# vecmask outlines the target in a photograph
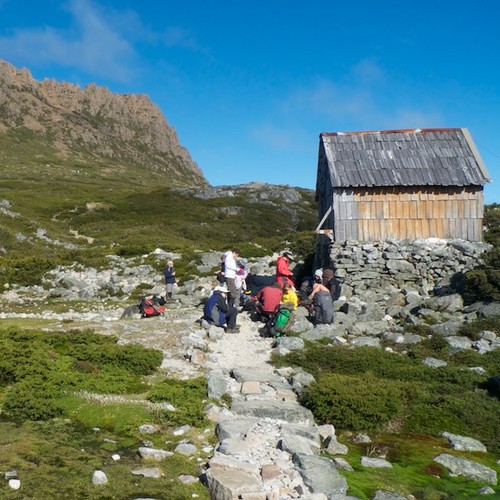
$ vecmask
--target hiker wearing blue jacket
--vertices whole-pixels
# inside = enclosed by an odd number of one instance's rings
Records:
[[[163,272],[165,281],[166,297],[167,301],[173,301],[173,290],[176,283],[174,265],[172,260],[168,260],[165,267]]]
[[[225,283],[215,287],[212,293],[205,303],[203,313],[203,319],[212,325],[225,328],[226,333],[238,333],[239,329],[236,325],[237,311],[236,307],[228,303],[227,298],[229,291]]]

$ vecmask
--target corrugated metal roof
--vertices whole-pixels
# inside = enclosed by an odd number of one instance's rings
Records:
[[[483,185],[491,179],[467,129],[461,128],[450,128],[446,129],[434,129],[396,130],[338,133],[320,133],[320,143],[324,148],[333,187],[430,186],[458,186]]]

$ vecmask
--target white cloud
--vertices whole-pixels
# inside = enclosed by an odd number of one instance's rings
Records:
[[[128,80],[132,73],[131,61],[136,57],[134,49],[121,32],[113,28],[106,13],[87,0],[72,0],[67,5],[67,9],[73,17],[73,24],[63,29],[57,29],[47,26],[40,28],[17,30],[9,37],[0,37],[0,51],[6,59],[20,59],[33,66],[37,66],[41,64],[55,64],[71,68],[77,68],[94,75],[110,77],[118,81]]]
[[[356,64],[352,69],[351,74],[366,85],[384,83],[385,79],[385,73],[383,69],[374,61],[367,59],[365,59]]]
[[[28,29],[16,29],[11,36],[0,37],[0,52],[6,60],[19,60],[33,68],[48,64],[53,64],[84,71],[93,76],[104,77],[113,81],[127,82],[141,70],[142,62],[134,45],[139,42],[154,43],[162,43],[168,47],[179,46],[185,48],[196,48],[196,42],[188,31],[177,28],[167,28],[164,33],[156,33],[145,26],[135,11],[129,9],[119,11],[90,0],[69,0],[64,7],[71,17],[71,22],[63,28],[55,28],[50,26]]]
[[[165,33],[164,31],[162,38],[164,42],[167,47],[171,47],[176,46],[191,49],[199,49],[198,45],[194,37],[190,31],[182,28],[176,27],[166,27]]]

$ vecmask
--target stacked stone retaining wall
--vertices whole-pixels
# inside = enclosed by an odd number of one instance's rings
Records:
[[[337,276],[343,284],[344,293],[361,296],[368,295],[386,295],[398,290],[413,289],[423,296],[432,295],[439,288],[453,285],[466,272],[479,266],[482,254],[491,247],[484,243],[473,243],[461,240],[426,239],[428,240],[407,240],[403,241],[389,240],[378,242],[363,243],[350,241],[332,244],[330,248],[330,262],[322,265],[333,265]]]

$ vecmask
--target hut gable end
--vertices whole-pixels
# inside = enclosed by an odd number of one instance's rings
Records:
[[[422,129],[337,133],[320,133],[317,184],[317,199],[319,203],[319,220],[324,225],[317,230],[327,229],[326,233],[335,240],[377,241],[388,238],[397,239],[439,238],[448,239],[459,238],[472,241],[482,241],[483,187],[491,178],[468,131],[464,128]]]

